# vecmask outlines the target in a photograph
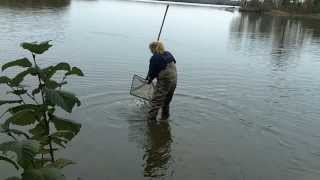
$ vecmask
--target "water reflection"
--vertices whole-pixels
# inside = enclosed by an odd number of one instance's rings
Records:
[[[279,16],[274,16],[246,13],[241,13],[233,19],[231,26],[231,38],[235,50],[243,50],[247,53],[264,55],[269,58],[271,54],[273,62],[282,67],[285,66],[284,62],[290,60],[298,59],[301,52],[305,46],[311,43],[316,39],[319,39],[320,32],[319,31],[319,24],[315,20],[309,19],[298,19]],[[246,43],[246,46],[242,45]],[[267,48],[271,46],[271,49]]]
[[[171,146],[172,140],[169,123],[165,121],[158,124],[148,124],[148,128],[147,135],[148,136],[147,141],[148,141],[145,146],[145,153],[144,158],[145,162],[144,167],[144,176],[147,177],[155,177],[162,176],[166,175],[166,171],[169,162],[171,158]]]
[[[21,9],[28,8],[40,8],[38,9],[45,8],[49,8],[47,7],[54,8],[58,8],[62,7],[69,6],[71,2],[71,0],[1,0],[0,2],[0,6],[4,7],[8,7],[13,9],[17,8]]]
[[[163,177],[171,174],[170,167],[172,162],[171,147],[172,141],[173,143],[170,126],[169,122],[165,121],[160,122],[156,124],[152,124],[144,122],[139,121],[137,122],[130,122],[130,139],[138,143],[138,145],[142,148],[144,152],[143,159],[144,177],[148,177],[152,178],[159,177]]]

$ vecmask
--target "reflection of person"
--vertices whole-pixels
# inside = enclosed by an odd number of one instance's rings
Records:
[[[177,84],[177,80],[176,61],[173,55],[169,52],[165,50],[163,44],[158,41],[156,42],[152,42],[149,46],[150,50],[153,55],[150,60],[149,71],[147,77],[148,83],[152,83],[153,79],[157,78],[157,83],[153,97],[151,101],[151,108],[149,112],[148,119],[155,122],[159,109],[163,108],[162,109],[161,119],[169,119],[169,105],[171,101]]]
[[[159,177],[167,175],[169,166],[168,165],[171,159],[171,145],[172,141],[169,122],[165,121],[162,122],[158,124],[148,124],[147,138],[147,142],[145,146],[145,153],[144,158],[145,162],[144,167],[144,176],[147,177]]]

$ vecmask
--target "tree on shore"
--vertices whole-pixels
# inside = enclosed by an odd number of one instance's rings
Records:
[[[291,12],[300,13],[320,13],[320,0],[263,0],[265,1],[257,0],[241,0],[241,7],[244,10],[267,11],[265,10],[277,9]]]

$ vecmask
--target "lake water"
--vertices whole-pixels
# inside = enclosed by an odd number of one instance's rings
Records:
[[[172,105],[172,115],[169,121],[149,128],[144,120],[145,110],[141,101],[129,95],[132,74],[146,75],[149,57],[148,44],[156,38],[165,8],[165,4],[127,1],[59,1],[27,1],[20,3],[16,0],[0,0],[0,62],[29,55],[18,46],[22,41],[34,41],[53,40],[54,47],[47,53],[40,57],[42,65],[66,61],[81,67],[86,74],[85,78],[76,78],[68,85],[68,89],[75,91],[83,103],[70,117],[83,124],[81,131],[66,150],[62,150],[60,154],[78,162],[64,170],[69,177],[81,177],[86,180],[119,179],[139,180],[143,179],[204,180],[214,179],[227,180],[318,180],[320,176],[320,44],[320,21],[308,19],[266,15],[240,13],[229,7],[192,6],[175,4],[171,5],[163,33],[163,40],[167,48],[176,56],[179,75],[178,86]],[[0,168],[1,179],[15,173],[14,169],[1,163]]]

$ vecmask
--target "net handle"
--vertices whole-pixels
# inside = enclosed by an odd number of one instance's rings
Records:
[[[158,36],[157,41],[159,41],[161,36],[162,31],[166,18],[170,5],[168,4],[166,8],[165,14],[164,15],[161,26]]]

